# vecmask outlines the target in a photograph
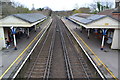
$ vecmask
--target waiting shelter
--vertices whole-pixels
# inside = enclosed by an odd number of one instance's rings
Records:
[[[81,27],[81,31],[82,33],[82,28],[85,28],[87,30],[88,34],[88,36],[87,34],[89,40],[90,31],[93,30],[95,31],[93,32],[97,34],[98,32],[102,35],[101,50],[103,50],[105,39],[106,37],[107,41],[105,41],[109,44],[111,44],[111,49],[120,49],[120,43],[119,45],[120,40],[120,36],[118,35],[120,32],[120,25],[119,27],[120,22],[118,20],[106,15],[90,14],[79,13],[75,14],[71,16],[68,17],[67,19],[68,19],[76,24],[77,24]]]
[[[19,37],[21,33],[24,33],[29,37],[31,27],[35,29],[36,32],[37,27],[36,29],[36,25],[45,20],[46,19],[48,18],[44,15],[39,13],[24,13],[22,14],[14,14],[6,17],[0,20],[0,49],[1,49],[5,47],[6,47],[6,43],[5,39],[7,39],[9,41],[13,41],[15,48],[16,51],[17,47],[16,36],[17,38],[19,34]]]

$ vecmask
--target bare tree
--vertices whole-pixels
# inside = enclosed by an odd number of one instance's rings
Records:
[[[97,0],[95,2],[95,3],[90,4],[90,7],[93,12],[99,12],[107,9],[111,9],[113,7],[113,3],[108,1],[101,2]]]
[[[16,13],[16,9],[15,8],[12,4],[12,2],[3,2],[1,6],[2,6],[2,16],[4,17],[14,13]]]
[[[33,11],[31,11],[27,8],[25,7],[21,4],[17,2],[13,2],[9,1],[10,2],[6,1],[8,2],[2,2],[0,6],[2,11],[2,16],[5,17],[12,14],[21,13],[31,13]]]
[[[78,10],[79,8],[79,7],[77,3],[74,5],[74,9]]]

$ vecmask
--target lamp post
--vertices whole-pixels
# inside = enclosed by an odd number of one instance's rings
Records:
[[[35,27],[35,31],[36,33],[37,26],[36,24]]]
[[[28,39],[30,34],[29,32],[29,28],[27,28],[28,34],[27,32]]]

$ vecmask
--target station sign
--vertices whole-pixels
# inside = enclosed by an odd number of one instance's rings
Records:
[[[110,23],[105,23],[106,26],[110,25],[108,24]]]

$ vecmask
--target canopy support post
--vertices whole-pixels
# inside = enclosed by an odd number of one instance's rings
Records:
[[[16,38],[15,34],[13,34],[14,42],[14,48],[15,46],[14,50],[17,50],[16,43]]]
[[[80,29],[81,34],[82,32],[82,26],[80,26],[81,28]]]
[[[14,50],[17,50],[16,38],[15,33],[16,35],[16,29],[12,26],[11,28],[13,36],[14,44]]]
[[[108,29],[102,29],[103,37],[102,39],[101,50],[105,49],[104,48],[105,37],[107,30]]]
[[[36,28],[37,26],[35,24],[35,31],[36,33]]]
[[[88,38],[89,40],[90,33],[90,29],[88,29]]]
[[[28,32],[27,34],[29,39],[30,32],[29,34],[29,28],[27,28]]]

